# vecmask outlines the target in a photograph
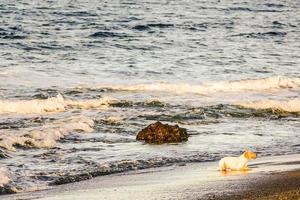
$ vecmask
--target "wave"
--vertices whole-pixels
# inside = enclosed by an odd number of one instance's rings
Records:
[[[9,27],[6,29],[0,28],[0,39],[11,39],[9,40],[18,39],[26,39],[27,37],[22,27],[18,26],[14,27]]]
[[[14,176],[10,178],[13,180],[8,179],[2,187],[0,184],[0,195],[9,193],[28,192],[40,190],[44,190],[50,188],[47,186],[59,185],[86,180],[95,177],[108,175],[125,172],[142,169],[156,168],[160,167],[169,166],[176,164],[180,165],[185,163],[198,162],[214,161],[220,158],[219,156],[213,155],[209,155],[206,153],[202,153],[204,154],[188,155],[181,157],[160,157],[140,159],[125,159],[112,161],[100,162],[92,162],[87,160],[81,159],[86,162],[83,167],[73,168],[69,168],[57,170],[50,172],[46,170],[44,171],[34,172],[28,180],[27,184],[23,184],[14,177]],[[25,177],[20,177],[22,181]],[[1,173],[0,176],[1,179]]]
[[[250,102],[242,102],[236,104],[245,108],[260,109],[265,109],[280,110],[288,112],[300,112],[300,99],[293,99],[291,100],[287,100],[283,101],[277,100],[265,100]]]
[[[65,104],[64,99],[60,94],[56,97],[49,98],[45,100],[29,100],[9,101],[0,101],[0,113],[36,113],[51,112],[55,112],[64,111],[65,107]]]
[[[123,119],[119,116],[109,116],[111,117],[107,117],[96,119],[94,120],[98,123],[101,123],[111,125],[118,125],[123,123]]]
[[[193,85],[182,83],[175,84],[167,83],[160,83],[128,85],[101,85],[96,87],[95,89],[100,92],[106,91],[110,92],[119,91],[140,91],[165,92],[181,94],[188,93],[201,94],[203,95],[221,92],[250,92],[273,91],[290,88],[300,88],[300,78],[279,77],[272,77],[260,79],[253,79],[234,81],[226,81],[210,83],[204,83],[201,85]],[[85,99],[77,100],[65,99],[60,93],[55,97],[51,97],[47,99],[19,100],[0,100],[0,114],[7,113],[30,114],[40,114],[52,112],[62,112],[68,109],[100,109],[107,108],[111,106],[125,106],[132,103],[126,101],[122,101],[112,98],[106,97],[95,99]],[[153,101],[153,106],[159,106],[158,104]],[[145,103],[151,107],[151,103]],[[78,88],[82,90],[86,88]]]
[[[16,187],[13,184],[13,177],[12,179],[11,174],[8,169],[4,167],[0,167],[0,195],[11,194],[13,194],[21,191]]]
[[[153,168],[161,167],[166,166],[170,166],[174,164],[179,164],[197,162],[201,162],[214,161],[220,158],[217,156],[212,156],[205,154],[200,154],[196,155],[185,156],[180,158],[168,157],[159,157],[146,159],[132,160],[122,160],[109,162],[99,163],[96,167],[92,167],[87,170],[87,168],[82,169],[78,169],[77,171],[73,173],[69,171],[64,173],[63,171],[60,172],[60,176],[56,176],[53,181],[50,182],[49,185],[60,185],[90,179],[94,177],[107,175],[137,170]],[[38,174],[37,177],[38,179]]]
[[[81,100],[65,100],[65,107],[78,108],[82,109],[95,108],[106,108],[110,106],[112,104],[116,104],[118,101],[116,99],[108,97],[106,97],[99,99]]]
[[[52,97],[44,100],[39,99],[31,100],[7,101],[1,101],[0,99],[0,113],[17,113],[22,114],[39,113],[56,112],[60,112],[64,111],[68,108],[78,108],[82,109],[93,108],[104,108],[109,106],[110,102],[114,102],[117,100],[110,98],[105,98],[86,100],[65,100],[62,95],[58,94],[56,97]]]
[[[8,174],[8,170],[6,168],[0,167],[0,187],[4,185],[5,184],[9,183],[10,181],[9,175]]]
[[[130,36],[124,33],[109,32],[107,31],[98,31],[100,32],[96,32],[90,35],[89,37],[96,38],[115,38],[113,37],[122,38],[126,38],[130,37]]]
[[[260,32],[254,33],[256,32],[248,33],[242,33],[234,35],[231,35],[231,37],[240,37],[255,38],[259,38],[276,37],[283,37],[287,35],[287,33],[285,32],[273,31],[269,31],[271,32]]]
[[[16,147],[39,148],[51,148],[56,146],[56,141],[63,138],[68,135],[74,132],[88,133],[93,131],[94,124],[93,120],[87,117],[81,116],[75,116],[77,117],[72,117],[55,121],[51,123],[46,124],[40,127],[36,127],[32,129],[26,129],[18,131],[14,131],[12,132],[6,131],[0,135],[0,147],[10,151],[16,151]]]
[[[137,25],[132,28],[139,31],[149,31],[151,28],[147,25]]]
[[[173,84],[165,83],[151,83],[147,84],[127,85],[101,85],[97,88],[104,88],[108,90],[134,91],[157,91],[164,92],[185,93],[189,93],[204,94],[218,92],[231,92],[254,91],[262,91],[275,89],[290,88],[295,88],[300,86],[300,78],[293,78],[277,76],[275,77],[271,77],[259,79],[251,79],[235,81],[225,81],[213,83],[204,83],[201,85],[180,84],[180,83]]]
[[[150,23],[146,25],[150,27],[161,28],[166,28],[175,27],[175,25],[173,24],[157,23]]]
[[[242,105],[244,103],[240,103],[241,105],[237,104],[220,104],[193,108],[191,107],[186,107],[186,110],[182,111],[178,110],[167,113],[142,113],[137,117],[140,119],[155,121],[171,122],[180,124],[185,125],[204,125],[222,123],[224,118],[237,118],[241,119],[252,118],[262,118],[275,120],[277,119],[281,119],[284,117],[299,117],[300,113],[287,111],[277,108],[255,109],[248,107]]]

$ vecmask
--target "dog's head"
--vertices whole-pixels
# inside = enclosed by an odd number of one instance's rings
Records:
[[[256,153],[249,150],[246,150],[243,154],[245,158],[250,159],[256,159],[257,155]]]

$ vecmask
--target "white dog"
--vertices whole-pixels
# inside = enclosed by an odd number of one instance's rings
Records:
[[[248,150],[246,150],[241,156],[237,157],[226,157],[222,158],[219,162],[219,170],[222,171],[236,170],[239,171],[244,170],[248,170],[248,161],[251,159],[256,159],[257,156],[256,153]]]

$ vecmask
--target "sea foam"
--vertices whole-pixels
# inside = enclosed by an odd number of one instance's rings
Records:
[[[7,169],[3,167],[0,167],[0,187],[10,182],[9,174]]]
[[[259,109],[276,109],[285,111],[290,112],[300,112],[300,99],[293,99],[291,100],[265,100],[249,102],[240,102],[236,104],[238,105],[246,108]]]
[[[189,93],[204,94],[218,92],[232,92],[255,91],[261,91],[278,89],[285,88],[298,88],[300,85],[300,78],[293,78],[277,76],[275,77],[271,77],[259,79],[249,79],[234,81],[230,81],[210,82],[204,83],[201,85],[194,85],[183,83],[169,84],[171,83],[159,83],[128,85],[99,85],[98,88],[105,88],[114,90],[137,91],[156,91],[178,93]]]
[[[108,107],[110,102],[115,100],[114,99],[106,97],[98,99],[88,100],[68,100],[64,99],[62,95],[58,94],[56,97],[52,97],[44,100],[39,99],[29,100],[20,100],[14,101],[0,100],[0,113],[18,113],[22,114],[39,113],[56,112],[60,112],[64,111],[68,108],[78,108],[82,109],[93,108],[104,108]]]
[[[0,131],[0,147],[1,147],[10,151],[16,151],[15,146],[31,147],[40,148],[51,148],[56,146],[56,141],[63,138],[68,135],[74,132],[88,133],[93,131],[94,121],[88,117],[80,116],[75,116],[77,117],[72,117],[55,121],[44,125],[40,127],[29,128],[15,131],[6,131],[2,133]]]

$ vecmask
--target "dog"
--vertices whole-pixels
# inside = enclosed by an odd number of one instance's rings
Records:
[[[237,157],[226,157],[222,158],[219,162],[219,168],[217,168],[221,171],[239,171],[248,170],[248,161],[251,159],[256,159],[257,155],[256,153],[249,150],[246,150],[241,156]]]

